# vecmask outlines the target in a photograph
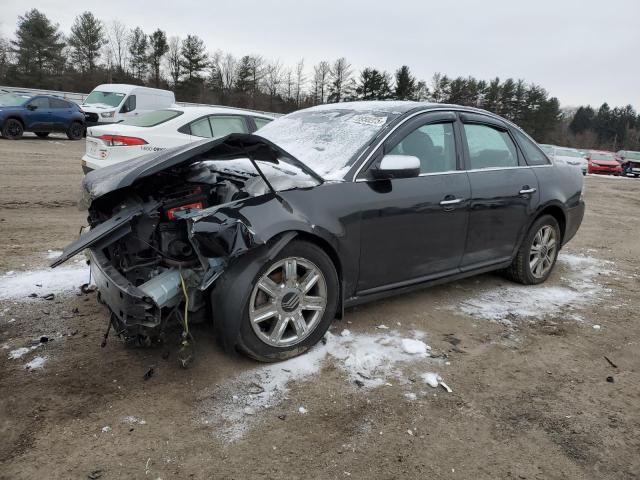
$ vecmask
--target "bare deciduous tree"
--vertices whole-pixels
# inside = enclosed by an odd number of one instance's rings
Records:
[[[227,52],[222,59],[220,67],[221,68],[222,88],[228,92],[232,89],[235,82],[235,74],[237,62],[236,58],[231,54]]]
[[[180,38],[176,36],[169,38],[168,51],[166,57],[167,68],[174,88],[179,84],[182,73],[181,62],[181,52],[182,42]]]
[[[304,72],[304,59],[301,59],[296,65],[295,88],[295,95],[296,107],[299,108],[300,104],[301,95],[306,79]]]
[[[128,30],[125,24],[117,20],[113,20],[107,27],[107,48],[112,60],[110,63],[115,67],[120,74],[124,72],[124,66],[126,66],[128,45]]]
[[[267,64],[265,71],[264,81],[264,85],[267,90],[268,96],[269,94],[270,108],[274,107],[273,106],[273,101],[276,96],[279,92],[280,86],[283,80],[283,68],[279,60],[275,60],[277,61]]]
[[[330,64],[326,61],[320,61],[314,68],[314,90],[315,100],[314,98],[316,104],[321,104],[325,103],[326,99],[326,95],[330,71]]]

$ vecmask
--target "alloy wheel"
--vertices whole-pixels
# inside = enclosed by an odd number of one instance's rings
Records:
[[[544,225],[539,229],[534,238],[529,253],[529,260],[530,270],[533,276],[539,279],[544,277],[552,267],[557,250],[557,237],[555,229],[549,225]]]
[[[273,264],[260,278],[253,288],[250,299],[249,310],[249,317],[253,330],[261,341],[274,347],[287,347],[298,344],[310,335],[321,321],[327,305],[327,284],[321,269],[308,260],[298,257],[287,257]]]

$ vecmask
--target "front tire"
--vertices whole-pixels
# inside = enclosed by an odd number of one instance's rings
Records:
[[[24,126],[18,119],[10,118],[4,122],[2,129],[2,133],[3,137],[12,140],[16,140],[21,138],[24,132]]]
[[[81,123],[77,122],[73,122],[66,132],[67,136],[70,140],[80,140],[83,138],[84,132],[84,127]]]
[[[561,235],[559,225],[556,219],[550,215],[543,215],[532,224],[511,265],[506,271],[507,276],[514,281],[527,285],[539,284],[547,280],[555,265],[561,244]]]
[[[271,362],[283,360],[305,353],[324,336],[335,316],[339,295],[339,282],[335,267],[327,254],[314,244],[299,240],[293,240],[259,270],[251,282],[241,286],[244,290],[241,295],[218,295],[218,299],[227,298],[226,305],[214,304],[214,322],[221,315],[239,311],[239,332],[234,342],[236,350],[258,361]]]

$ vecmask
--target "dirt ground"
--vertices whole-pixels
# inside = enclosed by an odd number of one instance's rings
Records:
[[[484,289],[510,288],[510,283],[496,275],[487,275],[355,308],[331,329],[336,334],[348,327],[354,336],[375,333],[379,324],[394,325],[402,336],[416,329],[426,332],[425,340],[442,358],[436,363],[399,365],[408,382],[390,378],[387,385],[369,389],[357,386],[333,360],[325,361],[320,372],[290,383],[288,392],[270,408],[246,414],[252,419],[244,435],[234,439],[221,438],[212,425],[203,421],[212,405],[229,400],[219,388],[261,367],[254,362],[222,352],[214,341],[212,329],[203,324],[195,330],[197,361],[188,371],[177,366],[175,349],[143,349],[127,348],[115,337],[101,350],[100,345],[108,315],[93,295],[57,295],[55,300],[29,299],[0,300],[0,463],[0,479],[66,478],[222,478],[226,479],[333,478],[618,479],[640,478],[640,324],[638,320],[640,255],[640,180],[587,177],[587,210],[581,230],[565,250],[597,259],[613,272],[597,278],[601,293],[576,306],[560,305],[542,318],[511,318],[503,323],[472,316],[454,308]],[[85,144],[57,137],[46,140],[29,137],[19,141],[0,141],[0,274],[45,267],[47,249],[59,250],[76,237],[86,215],[75,207],[82,175],[79,160]],[[22,360],[8,359],[8,350],[26,346],[42,335],[52,339],[37,350],[48,359],[43,369],[27,370]],[[417,385],[415,379],[428,368],[440,373],[453,392]],[[559,286],[570,272],[560,263],[545,288]],[[142,377],[152,366],[154,375],[146,381]],[[405,396],[409,388],[417,394],[414,400]],[[145,421],[125,420],[129,415]]]

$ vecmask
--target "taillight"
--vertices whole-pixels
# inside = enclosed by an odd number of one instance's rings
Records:
[[[101,139],[108,146],[134,146],[148,144],[145,140],[141,138],[117,135],[103,135],[97,138]]]
[[[192,203],[169,209],[166,213],[169,220],[173,220],[176,218],[175,215],[177,212],[190,209],[204,209],[203,202],[194,202],[196,203]]]

